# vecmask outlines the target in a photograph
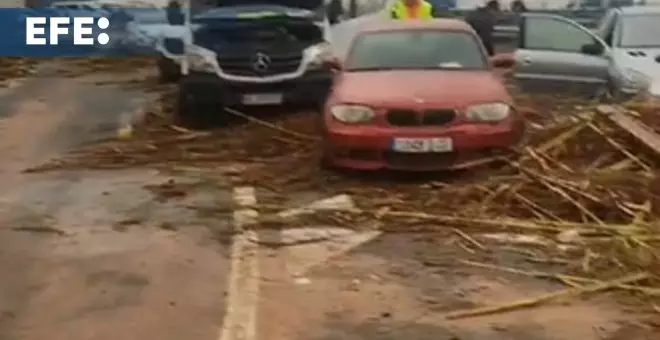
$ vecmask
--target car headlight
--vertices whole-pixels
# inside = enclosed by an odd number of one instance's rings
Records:
[[[650,78],[641,72],[631,68],[626,68],[623,73],[623,76],[626,83],[626,87],[628,87],[636,89],[643,90],[649,87],[650,83]]]
[[[308,47],[304,52],[305,56],[308,61],[308,68],[315,69],[321,68],[325,64],[333,60],[333,54],[332,49],[330,44],[326,42],[319,44]]]
[[[216,54],[212,51],[204,48],[197,45],[191,45],[187,50],[186,56],[190,70],[198,72],[214,73],[218,67],[216,58]]]
[[[333,117],[343,123],[350,124],[362,124],[367,123],[373,120],[375,113],[371,108],[365,106],[355,105],[335,105],[330,108],[330,112]]]
[[[466,119],[473,122],[496,122],[501,121],[507,118],[510,114],[511,109],[509,105],[504,103],[490,103],[486,104],[481,104],[475,105],[468,107],[465,113]]]

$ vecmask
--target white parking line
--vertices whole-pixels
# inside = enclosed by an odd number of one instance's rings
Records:
[[[259,297],[259,268],[258,245],[254,240],[258,240],[258,233],[252,230],[246,230],[245,227],[256,222],[258,218],[258,212],[252,208],[256,205],[256,193],[254,187],[240,187],[233,190],[233,199],[239,207],[234,213],[233,217],[235,226],[238,232],[233,238],[231,249],[231,268],[229,276],[229,284],[226,305],[226,313],[224,318],[219,340],[255,340],[257,336],[257,317]]]

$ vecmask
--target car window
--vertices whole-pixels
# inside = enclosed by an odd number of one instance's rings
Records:
[[[654,14],[642,14],[640,15],[630,15],[623,17],[621,26],[620,47],[627,48],[637,48],[660,47],[660,24],[660,15]]]
[[[613,33],[615,25],[616,17],[616,13],[614,10],[610,10],[600,21],[597,27],[598,27],[596,31],[599,36],[609,45],[611,46],[613,41]]]
[[[547,50],[571,52],[580,52],[583,46],[594,43],[593,37],[583,30],[578,27],[564,21],[554,18],[530,18],[526,19],[524,38],[524,44],[525,48],[535,50]]]
[[[605,15],[600,18],[596,27],[598,32],[603,32],[607,30],[608,26],[610,26],[612,20],[614,16],[614,12],[613,10],[609,10]]]
[[[433,30],[413,30],[409,31],[383,32],[368,33],[358,36],[355,40],[345,64],[347,71],[388,69],[484,69],[488,66],[483,50],[474,36],[468,33]]]

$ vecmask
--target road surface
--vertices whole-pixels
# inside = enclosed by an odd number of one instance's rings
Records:
[[[222,183],[200,184],[198,180],[161,175],[153,171],[143,170],[85,173],[21,174],[21,170],[39,163],[64,151],[115,135],[122,115],[130,114],[139,107],[146,94],[113,86],[99,86],[93,77],[71,78],[44,75],[21,82],[0,93],[3,113],[0,117],[0,175],[0,338],[9,340],[28,339],[216,339],[224,311],[223,300],[228,267],[226,234],[231,226],[229,217],[206,220],[184,206],[189,205],[230,205],[231,197]]]
[[[69,67],[55,62],[42,64],[33,78],[13,82],[0,92],[0,223],[0,339],[7,340],[116,340],[218,340],[343,340],[436,339],[506,340],[644,340],[658,334],[627,306],[604,296],[483,317],[454,320],[444,319],[448,312],[479,306],[510,303],[564,288],[556,283],[469,266],[465,261],[484,262],[532,270],[559,271],[553,264],[529,262],[542,255],[503,250],[502,240],[512,234],[477,238],[484,251],[476,250],[453,230],[421,234],[403,233],[381,234],[368,225],[321,225],[309,222],[304,228],[237,232],[258,218],[255,206],[277,203],[285,215],[296,215],[295,209],[311,205],[317,210],[331,203],[349,208],[359,203],[359,196],[334,192],[353,182],[353,189],[381,190],[385,199],[394,194],[385,183],[334,176],[323,188],[282,192],[259,186],[238,185],[227,176],[204,177],[207,168],[176,175],[138,166],[129,170],[71,171],[30,174],[21,171],[73,149],[85,148],[107,138],[114,138],[122,122],[141,111],[154,93],[132,85],[153,79],[153,70],[107,73],[99,71],[79,77],[66,76],[56,70]],[[408,185],[422,197],[431,197],[436,188],[423,182]],[[356,27],[350,25],[334,39],[348,39]]]

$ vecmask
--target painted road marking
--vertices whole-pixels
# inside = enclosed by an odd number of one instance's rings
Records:
[[[373,240],[381,235],[382,231],[357,231],[346,228],[330,227],[324,228],[312,227],[287,230],[282,231],[282,235],[283,239],[296,238],[304,242],[300,244],[289,246],[285,249],[287,259],[286,264],[287,272],[294,278],[299,278],[308,275],[310,271],[316,268],[344,255],[365,243]],[[314,237],[320,237],[313,234],[326,234],[328,233],[335,234],[327,239],[312,243],[305,243],[305,238]]]
[[[343,194],[316,201],[301,208],[287,209],[289,210],[282,211],[277,214],[280,218],[292,218],[306,213],[327,210],[346,210],[346,211],[355,209],[355,203],[350,195]]]
[[[258,242],[250,242],[258,239],[257,231],[244,229],[246,226],[256,223],[259,213],[253,209],[257,201],[254,187],[238,187],[233,190],[233,198],[239,209],[234,212],[233,218],[237,232],[233,238],[230,252],[231,264],[226,311],[220,334],[220,340],[255,340],[257,336],[257,316],[259,297],[259,284],[260,278],[259,267]]]
[[[286,264],[287,272],[295,279],[305,275],[314,268],[347,253],[363,244],[380,236],[382,232],[377,230],[365,231],[358,231],[348,228],[332,226],[307,226],[309,227],[295,228],[282,230],[279,236],[279,243],[288,246],[283,250],[286,255]],[[350,195],[343,194],[315,201],[303,207],[286,210],[278,213],[279,217],[292,219],[301,215],[326,210],[340,210],[349,211],[357,209],[354,201]]]

